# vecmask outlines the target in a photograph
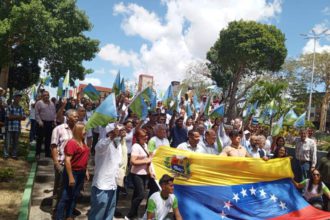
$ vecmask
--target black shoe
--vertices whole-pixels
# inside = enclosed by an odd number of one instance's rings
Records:
[[[114,216],[117,218],[123,218],[124,217],[122,213],[116,210],[115,211]]]
[[[72,214],[76,217],[82,214],[81,213],[78,209],[74,208],[76,209],[74,209]]]
[[[12,159],[17,160],[18,160],[18,157],[16,156],[12,156]]]
[[[7,160],[9,157],[8,156],[4,156],[4,160]]]

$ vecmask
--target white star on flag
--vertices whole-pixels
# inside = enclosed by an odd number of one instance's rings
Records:
[[[231,206],[232,206],[229,200],[228,202],[224,202],[225,206],[224,204],[224,208],[227,208],[229,211]]]
[[[260,192],[260,195],[261,197],[266,198],[266,192],[262,189],[258,191]]]
[[[270,198],[270,200],[273,200],[271,201],[276,202],[278,198],[273,194],[272,194]]]
[[[287,204],[281,201],[280,202],[279,206],[283,209],[281,210],[287,209],[286,205]]]
[[[226,217],[226,215],[224,211],[222,210],[221,214],[220,212],[221,219],[225,219]]]
[[[238,195],[238,193],[234,193],[233,196],[235,196],[231,199],[235,200],[236,203],[239,199],[240,199]]]
[[[251,189],[249,189],[251,194],[252,195],[256,195],[256,189],[254,189],[253,185]]]
[[[246,188],[245,190],[243,187],[240,193],[242,194],[243,198],[246,196],[247,196]]]

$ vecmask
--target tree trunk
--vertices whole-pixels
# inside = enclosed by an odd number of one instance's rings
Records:
[[[2,87],[6,92],[7,88],[9,75],[9,65],[7,64],[3,64],[1,68],[0,77],[0,87]]]
[[[229,103],[227,111],[227,121],[230,121],[236,117],[236,96],[238,85],[240,78],[240,74],[241,76],[240,72],[237,77],[234,80],[231,92],[229,99]]]
[[[320,116],[320,123],[319,130],[323,132],[326,131],[326,123],[328,107],[330,98],[330,91],[327,89],[325,94],[322,100]]]

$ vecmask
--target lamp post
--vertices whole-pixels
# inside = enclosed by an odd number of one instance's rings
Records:
[[[305,39],[313,39],[313,54],[312,69],[311,76],[310,89],[308,107],[307,119],[309,122],[310,118],[311,110],[312,98],[313,86],[314,78],[315,64],[316,46],[316,40],[317,40],[324,36],[328,35],[327,33],[328,29],[326,29],[321,32],[322,33],[316,34],[314,30],[312,30],[312,34],[301,34],[302,37],[303,35]]]

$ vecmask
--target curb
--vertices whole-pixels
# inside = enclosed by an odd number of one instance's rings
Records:
[[[28,163],[32,163],[27,182],[25,186],[20,208],[19,210],[19,214],[18,219],[21,220],[27,220],[29,219],[29,215],[31,203],[32,192],[34,184],[35,178],[37,171],[37,163],[35,160],[35,145],[31,145],[31,148],[27,158]]]

